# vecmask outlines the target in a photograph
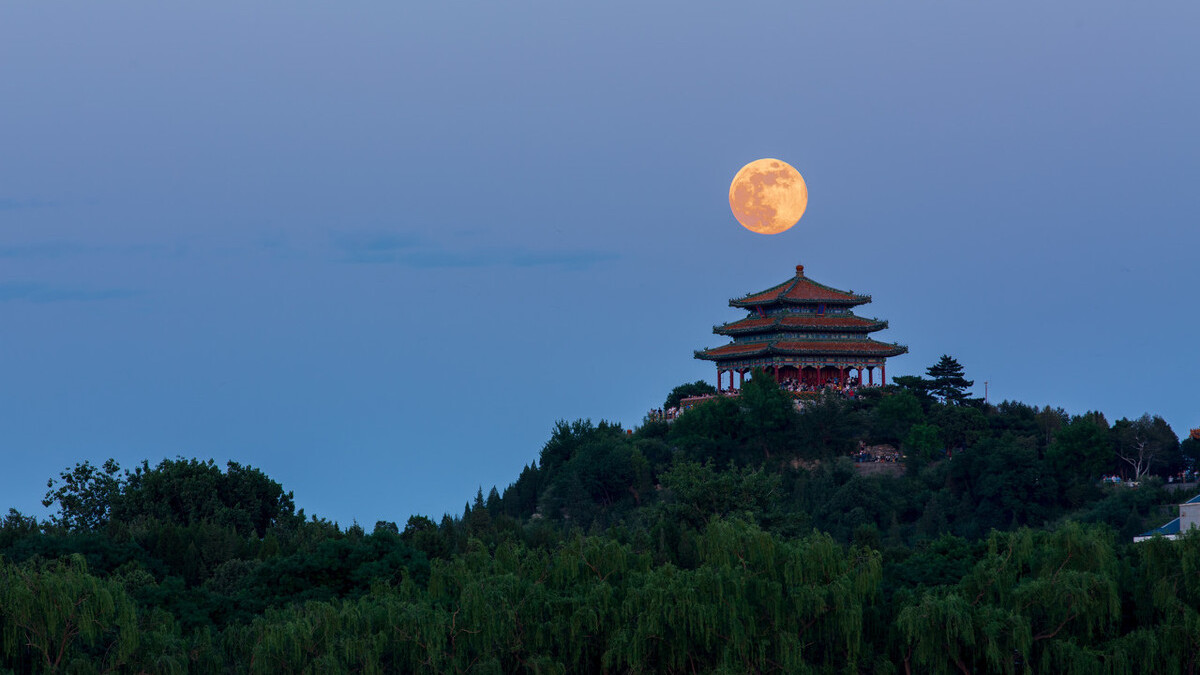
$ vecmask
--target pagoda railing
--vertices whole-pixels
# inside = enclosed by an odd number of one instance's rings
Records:
[[[776,298],[759,302],[754,304],[788,303],[791,304],[815,304],[819,303],[834,304],[845,303],[866,304],[872,301],[872,295],[856,295],[851,299],[815,299],[797,300],[785,298]],[[745,303],[750,296],[746,296],[739,298],[732,298],[727,301],[731,305]]]
[[[886,330],[889,326],[888,320],[881,320],[877,318],[871,318],[852,316],[850,317],[825,317],[828,318],[857,318],[872,322],[879,326],[873,329],[870,325],[856,326],[829,326],[830,329],[847,330],[853,331],[860,330],[867,332],[874,332],[880,330]],[[752,331],[776,327],[775,322],[748,328],[738,330]],[[740,319],[740,320],[718,325],[713,325],[712,329],[714,333],[746,319]],[[746,317],[749,318],[757,318],[755,317]]]
[[[844,355],[855,355],[878,356],[878,352],[870,351],[858,351],[848,350],[840,353]],[[903,352],[908,352],[909,348],[907,345],[898,343],[888,343],[878,342],[874,343],[903,350]],[[771,340],[761,344],[767,348],[774,348],[778,342],[786,342],[789,340]],[[693,350],[694,358],[699,358],[701,354],[717,348],[707,348],[700,350]],[[843,339],[832,339],[826,341],[832,343],[851,341]],[[741,354],[733,354],[726,357],[730,359],[737,358]],[[739,343],[731,343],[720,346],[723,347]],[[806,342],[813,342],[821,340],[803,340]],[[813,350],[818,354],[821,350]],[[757,344],[755,343],[744,343],[747,344]]]

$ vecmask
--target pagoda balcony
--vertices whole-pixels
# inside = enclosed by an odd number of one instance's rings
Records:
[[[797,300],[789,299],[774,299],[756,303],[765,305],[772,304],[814,304],[821,303],[835,305],[851,304],[855,305],[860,304],[869,304],[872,300],[872,295],[862,295],[853,300],[831,299]],[[741,303],[757,294],[750,295],[737,298],[729,298],[728,304]]]
[[[831,329],[846,330],[859,330],[867,332],[875,332],[881,330],[886,330],[889,326],[888,320],[880,319],[873,317],[860,317],[855,315],[839,316],[826,315],[816,315],[820,318],[833,319],[860,319],[876,325],[848,326],[827,326]],[[712,326],[713,333],[718,333],[722,329],[727,329],[733,325],[749,319],[752,320],[786,318],[793,315],[787,314],[785,315],[769,315],[761,317],[751,316],[717,325]],[[756,330],[776,328],[775,321],[750,328],[740,329],[748,332]]]

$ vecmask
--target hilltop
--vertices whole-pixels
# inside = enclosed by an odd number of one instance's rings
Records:
[[[78,464],[53,481],[46,499],[59,510],[47,523],[11,511],[0,527],[0,667],[19,672],[643,672],[870,672],[1181,671],[1197,664],[1191,626],[1200,619],[1200,583],[1182,571],[1200,560],[1200,536],[1132,545],[1131,537],[1170,518],[1170,506],[1196,492],[1175,489],[1200,453],[1200,440],[1183,441],[1156,415],[1109,423],[1099,412],[1070,416],[1061,409],[948,395],[921,378],[902,378],[893,386],[816,393],[798,411],[795,396],[760,374],[746,382],[738,397],[715,396],[669,422],[650,415],[637,429],[584,420],[557,422],[537,458],[505,489],[479,490],[460,515],[342,527],[298,510],[284,487],[252,467],[181,458],[133,468]],[[896,460],[898,469],[881,476],[863,468],[872,459]],[[668,396],[663,409],[704,388],[683,384]]]

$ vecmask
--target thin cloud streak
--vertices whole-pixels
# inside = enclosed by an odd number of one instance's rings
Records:
[[[415,235],[407,233],[352,233],[335,235],[333,239],[334,246],[342,252],[344,262],[357,263],[389,263],[397,261],[402,251],[420,245],[420,239]]]
[[[48,201],[36,199],[22,199],[6,198],[0,197],[0,211],[13,211],[29,209],[44,208],[58,206],[57,202]]]
[[[96,290],[62,287],[33,282],[1,282],[0,287],[0,302],[14,302],[23,301],[38,304],[66,302],[92,302],[132,298],[141,293],[127,289],[102,289]]]
[[[0,258],[9,259],[37,259],[58,258],[94,250],[90,247],[68,242],[44,242],[46,243],[24,244],[5,246],[0,246]]]
[[[605,251],[585,250],[579,251],[545,252],[525,252],[514,254],[511,264],[518,267],[534,267],[557,266],[576,270],[589,268],[599,263],[615,261],[620,257],[618,253]]]
[[[452,250],[438,244],[424,243],[417,235],[394,233],[361,234],[334,236],[334,246],[341,254],[340,262],[359,264],[394,264],[421,269],[454,268],[513,267],[523,268],[556,267],[573,270],[587,269],[597,264],[617,260],[620,256],[616,252],[593,250],[541,251],[520,248],[512,249],[474,249]]]

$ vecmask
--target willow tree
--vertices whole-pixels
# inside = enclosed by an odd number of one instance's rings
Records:
[[[82,556],[76,555],[67,559],[40,565],[13,565],[0,560],[0,627],[3,664],[15,667],[24,663],[32,672],[47,673],[114,672],[128,666],[138,647],[139,636],[134,604],[116,581],[98,578],[89,574]]]
[[[904,663],[915,672],[947,673],[952,672],[1104,672],[1107,665],[1128,659],[1114,640],[1120,625],[1121,609],[1117,580],[1118,572],[1111,531],[1099,526],[1087,528],[1068,522],[1053,532],[1022,530],[1006,533],[993,532],[987,541],[987,552],[957,587],[925,595],[901,608],[896,622],[904,644]]]
[[[1137,558],[1141,572],[1137,596],[1140,621],[1153,636],[1152,645],[1158,647],[1146,655],[1157,672],[1200,673],[1200,558],[1200,531],[1193,529],[1173,542],[1159,536],[1138,546]]]
[[[654,569],[631,588],[623,606],[621,621],[603,660],[608,671],[683,673],[688,672],[805,672],[817,669],[854,670],[862,648],[863,607],[877,592],[880,580],[880,561],[877,552],[856,548],[846,551],[825,534],[816,533],[797,540],[782,540],[740,520],[713,520],[700,538],[701,562],[695,570],[682,570],[668,564]]]

